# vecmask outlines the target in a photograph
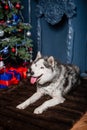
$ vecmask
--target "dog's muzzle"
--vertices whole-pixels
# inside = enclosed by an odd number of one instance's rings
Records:
[[[31,76],[30,79],[31,84],[34,84],[39,81],[41,77],[43,74],[39,75],[41,76],[35,77]]]
[[[34,72],[32,71],[30,73],[32,77],[34,74]]]

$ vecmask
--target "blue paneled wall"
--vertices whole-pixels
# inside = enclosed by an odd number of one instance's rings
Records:
[[[67,48],[67,41],[66,43],[67,38],[68,26],[68,22],[67,18],[64,18],[61,22],[54,26],[50,25],[44,18],[45,17],[41,17],[40,19],[41,29],[41,43],[40,48],[43,55],[52,55],[56,58],[60,60],[65,63],[67,62],[67,52],[66,54]],[[81,72],[85,72],[87,69],[87,25],[86,27],[87,21],[87,0],[74,0],[74,2],[77,8],[77,14],[72,20],[72,25],[74,32],[74,38],[72,52],[72,63],[76,64],[80,67],[81,71]],[[38,2],[38,0],[31,0],[31,18],[32,32],[32,36],[34,47],[34,56],[35,58],[38,49],[37,36],[37,24],[36,9],[36,5]],[[28,0],[24,1],[22,0],[24,5],[26,8],[24,10],[24,17],[26,22],[29,21],[29,10],[28,5],[29,1]]]
[[[77,13],[76,17],[73,18],[73,26],[75,34],[74,39],[74,44],[73,59],[73,63],[75,63],[80,66],[81,70],[81,71],[85,72],[83,71],[87,70],[87,0],[74,0],[77,7]]]
[[[46,22],[44,18],[41,18],[41,51],[43,55],[52,55],[59,60],[63,61],[61,62],[66,62],[66,51],[67,45],[66,47],[67,32],[68,28],[67,30],[68,27],[67,26],[67,21],[66,19],[62,20],[64,21],[58,24],[53,26]]]

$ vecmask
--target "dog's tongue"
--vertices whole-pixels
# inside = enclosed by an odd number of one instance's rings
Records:
[[[37,78],[35,77],[31,77],[30,82],[31,84],[35,84],[37,80]]]

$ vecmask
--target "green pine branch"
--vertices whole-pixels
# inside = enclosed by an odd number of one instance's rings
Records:
[[[33,48],[32,40],[30,36],[27,35],[27,32],[32,28],[30,24],[27,24],[23,22],[23,17],[21,13],[21,9],[23,9],[23,5],[22,4],[20,9],[16,9],[14,6],[15,6],[15,3],[20,3],[21,5],[21,0],[11,0],[9,1],[13,4],[13,7],[8,9],[9,10],[5,10],[2,5],[1,3],[0,6],[0,20],[4,20],[4,23],[0,25],[0,33],[4,32],[2,33],[4,34],[0,36],[1,37],[0,40],[0,50],[5,49],[3,48],[8,47],[9,51],[11,57],[14,58],[18,57],[24,60],[28,60],[32,58],[32,52],[30,52],[29,48]],[[17,21],[16,22],[14,18],[13,20],[13,13],[15,16],[19,16]],[[9,5],[8,2],[8,0],[5,0],[4,3]],[[0,53],[0,57],[4,55]],[[15,25],[14,23],[15,21]]]

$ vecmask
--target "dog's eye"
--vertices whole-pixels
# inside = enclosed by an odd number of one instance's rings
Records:
[[[44,69],[44,67],[39,67],[42,69]]]

